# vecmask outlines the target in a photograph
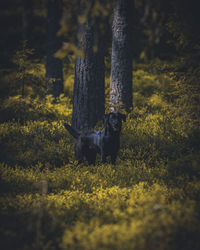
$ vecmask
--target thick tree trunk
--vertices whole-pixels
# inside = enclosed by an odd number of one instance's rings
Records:
[[[63,78],[62,63],[61,59],[55,57],[55,54],[60,47],[61,47],[61,39],[58,37],[57,33],[60,27],[59,25],[60,17],[61,19],[62,1],[60,0],[48,0],[47,5],[48,16],[47,17],[47,46],[46,67],[46,75],[48,92],[52,94],[53,94],[54,97],[58,97],[63,91]]]
[[[113,29],[112,44],[111,72],[111,82],[110,103],[113,110],[125,109],[126,111],[130,111],[132,104],[132,30],[133,32],[132,26],[133,4],[133,0],[115,0],[114,3]]]
[[[103,40],[100,40],[98,48],[96,52],[94,50],[94,30],[88,20],[87,20],[86,24],[81,25],[79,28],[79,37],[82,37],[79,40],[79,47],[83,52],[83,57],[77,57],[76,61],[75,70],[74,94],[73,97],[73,105],[72,126],[77,129],[86,129],[91,128],[100,120],[102,120],[104,114],[105,108],[104,83],[104,47]]]

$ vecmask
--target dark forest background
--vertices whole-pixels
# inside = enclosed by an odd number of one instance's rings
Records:
[[[200,18],[198,1],[176,0],[163,1],[159,0],[91,0],[1,0],[0,5],[0,193],[0,248],[5,249],[172,249],[196,250],[200,249],[199,235],[200,231],[200,66]],[[101,163],[98,157],[96,166],[88,166],[86,162],[78,165],[74,158],[73,146],[75,142],[63,126],[66,121],[79,131],[103,128],[103,115],[114,110],[126,114],[127,120],[123,125],[121,136],[121,146],[116,166]]]

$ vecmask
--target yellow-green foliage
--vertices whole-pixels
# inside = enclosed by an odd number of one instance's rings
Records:
[[[177,84],[173,74],[167,74],[158,68],[163,66],[135,65],[133,86],[134,90],[134,109],[127,117],[127,121],[123,125],[121,137],[121,147],[116,167],[109,164],[101,164],[98,157],[96,166],[89,166],[85,163],[78,165],[74,158],[73,146],[74,140],[62,125],[65,121],[70,122],[72,110],[71,99],[63,96],[55,100],[50,95],[44,99],[40,98],[13,96],[2,101],[0,111],[1,115],[0,134],[1,153],[0,160],[0,231],[3,236],[1,244],[2,249],[106,249],[163,250],[174,249],[181,250],[200,249],[200,208],[199,204],[200,184],[200,167],[199,136],[190,116],[180,110],[178,104],[183,98],[178,93],[184,93],[183,89],[177,93]],[[67,89],[73,80],[68,76],[66,81]],[[185,119],[190,122],[187,125]]]
[[[93,216],[89,223],[80,220],[70,229],[66,229],[64,233],[61,245],[62,249],[173,249],[175,241],[177,249],[189,249],[197,246],[191,241],[184,244],[185,237],[189,237],[193,234],[199,233],[199,224],[194,218],[197,213],[195,210],[195,205],[193,201],[173,201],[170,205],[167,201],[170,196],[170,191],[165,187],[154,185],[149,188],[142,183],[128,189],[120,189],[116,187],[98,193],[91,210],[97,213],[96,217]],[[88,198],[85,203],[91,203]]]
[[[18,96],[13,96],[7,99],[2,101],[0,111],[1,117],[1,121],[18,121],[21,123],[27,122],[29,120],[33,121],[36,120],[42,121],[46,120],[50,121],[54,120],[69,119],[71,118],[72,108],[71,99],[62,95],[61,94],[56,103],[54,99],[50,94],[44,98],[32,98],[29,96],[23,99],[21,95],[16,95]]]

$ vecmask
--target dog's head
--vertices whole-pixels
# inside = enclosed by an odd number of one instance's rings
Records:
[[[112,130],[114,132],[119,132],[121,131],[122,123],[122,119],[125,123],[126,119],[126,116],[124,114],[117,112],[111,112],[113,113],[105,114],[104,117],[104,122],[108,128]]]

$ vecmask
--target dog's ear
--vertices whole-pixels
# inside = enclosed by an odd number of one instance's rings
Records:
[[[126,115],[118,112],[120,118],[125,122],[126,122]]]
[[[104,123],[107,124],[109,119],[109,114],[104,114]]]

